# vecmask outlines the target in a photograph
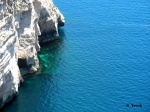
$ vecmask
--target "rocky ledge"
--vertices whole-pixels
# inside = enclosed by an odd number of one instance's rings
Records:
[[[37,57],[37,53],[40,49],[40,47],[39,43],[42,43],[53,40],[59,37],[58,31],[58,27],[64,25],[65,21],[63,16],[56,6],[54,5],[52,0],[0,0],[0,108],[7,102],[11,100],[13,97],[17,95],[20,82],[24,80],[23,79],[22,76],[28,73],[31,73],[36,72],[39,67],[39,61]]]

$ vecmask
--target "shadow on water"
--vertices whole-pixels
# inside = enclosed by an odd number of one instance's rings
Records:
[[[46,90],[42,90],[46,92],[41,93],[42,94],[46,93],[49,94],[50,93],[51,93],[53,97],[54,95],[57,90],[57,82],[55,79],[55,71],[57,71],[57,68],[59,65],[64,48],[65,40],[65,36],[64,29],[59,28],[61,29],[59,29],[60,38],[52,42],[41,45],[41,50],[38,54],[40,64],[40,68],[39,68],[38,72],[32,75],[32,74],[27,75],[23,78],[25,79],[24,83],[21,83],[21,87],[19,88],[19,92],[20,94],[9,102],[1,109],[0,108],[0,112],[9,112],[13,110],[16,112],[18,112],[18,111],[21,106],[21,105],[25,105],[31,101],[27,101],[30,100],[25,98],[27,97],[33,97],[33,101],[37,99],[35,94],[41,92],[41,90],[45,85],[45,83],[39,83],[39,81],[43,81],[44,82],[48,81],[50,84],[48,93],[47,92]],[[26,100],[23,104],[21,104],[17,103],[21,101],[20,100]],[[32,89],[32,94],[30,94],[30,93]],[[52,108],[50,109],[54,110]],[[50,106],[52,107],[54,106]]]
[[[43,44],[41,46],[42,48],[40,52],[38,52],[38,56],[40,64],[40,68],[38,72],[35,74],[44,73],[47,71],[48,73],[52,73],[59,65],[59,60],[61,60],[61,55],[63,52],[64,48],[64,44],[65,34],[63,29],[59,29],[59,32],[60,38],[53,41],[49,43]]]

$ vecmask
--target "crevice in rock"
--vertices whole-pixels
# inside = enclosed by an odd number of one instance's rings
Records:
[[[26,60],[27,59],[20,59],[19,57],[18,62],[18,67],[21,68],[28,67]]]

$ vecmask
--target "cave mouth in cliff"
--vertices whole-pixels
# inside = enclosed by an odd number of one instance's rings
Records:
[[[59,27],[58,30],[58,34],[60,35],[57,35],[57,32],[54,30],[49,31],[51,32],[44,32],[40,35],[38,39],[39,41],[40,46],[46,45],[57,41],[59,40],[63,40],[65,37],[65,33],[63,28]]]
[[[48,32],[44,32],[39,36],[38,41],[39,39],[39,44],[47,43],[55,40],[56,39],[58,39],[60,37],[56,34],[58,33],[54,30],[52,30]]]
[[[20,68],[28,67],[27,64],[26,59],[20,59],[19,57],[18,62],[19,69]]]

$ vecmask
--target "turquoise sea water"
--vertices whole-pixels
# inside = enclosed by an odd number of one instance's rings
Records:
[[[44,45],[39,53],[40,63],[41,68],[40,68],[39,72],[31,76],[26,77],[24,82],[19,89],[19,94],[16,99],[4,108],[4,112],[150,112],[150,0],[82,0],[54,0],[55,5],[59,7],[59,8],[66,18],[66,23],[65,27],[60,29],[60,39],[48,45]],[[132,104],[141,104],[143,107],[131,107]],[[126,107],[128,103],[130,107]]]

